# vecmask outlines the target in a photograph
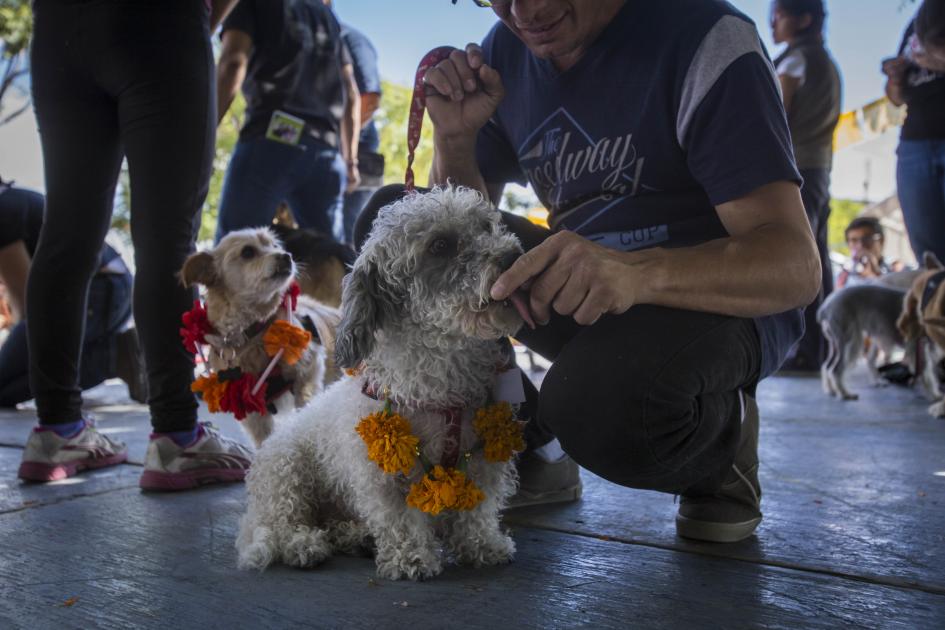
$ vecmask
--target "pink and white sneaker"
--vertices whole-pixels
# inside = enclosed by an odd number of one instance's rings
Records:
[[[198,428],[197,439],[189,446],[181,447],[168,436],[152,434],[147,450],[144,469],[139,485],[142,489],[163,491],[186,490],[209,484],[242,481],[251,463],[251,451],[240,443],[224,437],[209,423],[201,423]]]
[[[124,443],[113,440],[97,431],[92,421],[86,418],[84,428],[72,438],[61,437],[55,431],[41,426],[34,428],[27,441],[18,473],[18,477],[25,480],[39,482],[48,482],[68,478],[83,470],[100,468],[119,464],[127,461],[127,449]]]

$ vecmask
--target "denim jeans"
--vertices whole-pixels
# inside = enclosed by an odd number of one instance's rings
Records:
[[[785,366],[789,369],[809,371],[817,371],[826,358],[827,344],[816,318],[817,311],[825,299],[833,290],[833,276],[830,262],[828,244],[828,224],[830,212],[830,169],[801,169],[800,173],[804,181],[801,191],[802,200],[811,226],[821,260],[822,272],[822,287],[814,301],[804,309],[805,332]]]
[[[132,274],[99,273],[94,276],[90,285],[88,300],[88,312],[79,364],[79,385],[83,390],[93,387],[116,374],[116,337],[131,316]],[[12,407],[33,397],[29,385],[28,373],[29,361],[26,322],[21,320],[12,330],[0,349],[0,407]]]
[[[296,147],[261,137],[239,140],[236,146],[226,174],[221,197],[216,238],[217,242],[229,232],[244,228],[270,225],[280,202],[287,203],[300,227],[315,230],[342,240],[343,236],[335,231],[336,221],[342,210],[343,194],[347,180],[345,163],[337,149],[306,135]]]
[[[935,254],[941,261],[945,261],[945,139],[939,140],[902,140],[898,146],[897,180],[899,197],[909,238],[916,257],[921,262],[924,252],[929,251]]]
[[[44,221],[28,280],[27,321],[30,361],[30,382],[41,424],[71,423],[82,417],[79,365],[90,280],[95,272],[111,217],[115,189],[123,157],[127,158],[132,199],[130,217],[136,264],[134,314],[147,366],[152,427],[158,432],[187,430],[195,426],[198,405],[190,388],[194,373],[193,359],[179,342],[180,315],[191,308],[195,292],[180,285],[177,275],[193,247],[212,166],[216,117],[212,52],[207,5],[200,0],[161,2],[35,0],[31,63],[33,99],[43,151],[47,195]]]
[[[359,214],[373,194],[378,188],[359,188],[344,195],[343,214],[342,212],[343,223],[344,242],[354,244],[355,240],[355,224]]]

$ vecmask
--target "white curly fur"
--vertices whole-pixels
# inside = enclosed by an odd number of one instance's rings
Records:
[[[248,510],[241,520],[237,544],[239,567],[261,569],[275,562],[301,567],[317,566],[334,552],[373,552],[380,577],[422,579],[439,574],[447,560],[479,566],[508,562],[514,553],[514,541],[500,526],[499,511],[517,487],[514,463],[490,463],[476,450],[468,463],[467,474],[485,494],[485,500],[472,511],[450,512],[434,517],[406,505],[405,497],[410,485],[423,476],[419,464],[409,476],[387,474],[367,458],[367,447],[354,429],[362,417],[382,409],[384,403],[362,394],[364,380],[389,393],[395,411],[408,418],[427,458],[438,463],[448,440],[441,408],[463,406],[460,451],[472,450],[478,440],[471,423],[475,410],[491,402],[490,392],[502,353],[497,340],[515,332],[522,322],[514,307],[490,301],[487,289],[521,249],[517,239],[504,231],[497,212],[474,191],[450,187],[412,195],[381,210],[370,236],[346,281],[336,352],[339,366],[362,365],[360,376],[342,378],[279,426],[259,451],[247,478]],[[456,240],[444,257],[442,242]]]

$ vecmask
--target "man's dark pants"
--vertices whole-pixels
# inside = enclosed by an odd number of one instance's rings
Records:
[[[833,290],[833,275],[829,256],[828,239],[828,223],[830,212],[830,169],[802,169],[800,172],[804,182],[801,192],[803,204],[813,232],[821,260],[822,272],[822,287],[815,300],[804,309],[805,331],[792,357],[788,359],[785,368],[809,371],[817,371],[826,358],[827,350],[827,342],[816,319],[817,310],[826,298]]]
[[[620,315],[606,315],[589,327],[578,326],[570,317],[554,315],[548,325],[533,330],[523,327],[516,339],[553,362],[538,394],[526,379],[526,402],[520,415],[530,418],[527,439],[535,447],[557,436],[563,448],[579,465],[616,484],[675,493],[700,494],[714,492],[725,478],[733,462],[740,437],[741,404],[738,389],[752,395],[759,376],[761,354],[759,338],[753,320],[641,304]],[[552,233],[518,216],[503,212],[503,220],[528,251]],[[382,188],[359,217],[355,241],[362,243],[379,208],[397,198],[399,186]]]

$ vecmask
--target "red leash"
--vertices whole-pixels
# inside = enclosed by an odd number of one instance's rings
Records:
[[[423,78],[428,70],[447,58],[456,48],[448,46],[441,46],[430,51],[422,58],[416,72],[408,122],[407,165],[405,176],[405,190],[412,191],[415,187],[415,179],[412,167],[414,160],[415,152],[420,140],[423,119],[426,107],[426,93]]]

